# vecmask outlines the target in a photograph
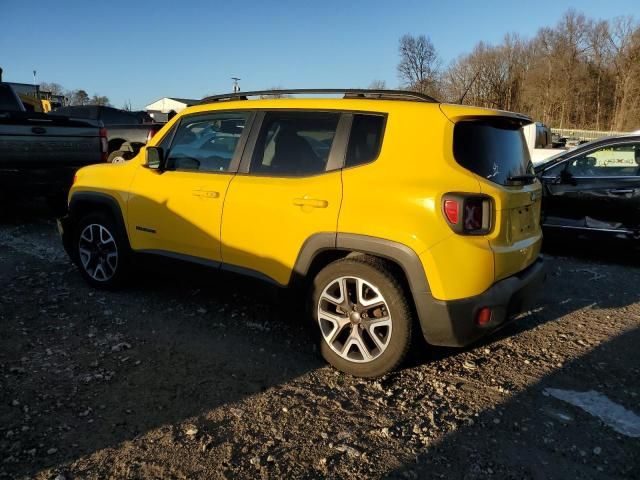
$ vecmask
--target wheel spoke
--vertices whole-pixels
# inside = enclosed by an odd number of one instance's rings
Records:
[[[91,224],[86,226],[80,235],[78,249],[78,255],[83,268],[88,275],[93,279],[97,281],[107,281],[115,275],[118,265],[118,251],[117,244],[113,236],[108,229],[101,225],[97,224]]]
[[[86,268],[91,259],[91,252],[87,249],[80,247],[79,250],[79,255],[82,265]]]
[[[364,363],[374,360],[385,351],[389,344],[392,332],[392,319],[385,299],[379,289],[369,281],[355,276],[343,276],[335,279],[326,286],[319,298],[317,308],[317,316],[323,339],[332,350],[341,357],[351,362]]]
[[[358,326],[354,326],[351,333],[349,338],[346,343],[348,347],[346,351],[346,355],[349,355],[349,352],[353,346],[357,348],[364,361],[369,361],[373,358],[361,336],[358,330]]]

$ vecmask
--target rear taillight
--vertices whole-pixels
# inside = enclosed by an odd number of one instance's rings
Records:
[[[443,202],[445,215],[449,223],[456,224],[459,222],[459,215],[460,205],[458,201],[449,199]]]
[[[101,128],[99,132],[101,147],[101,161],[106,162],[108,158],[108,147],[107,132],[106,128]]]
[[[146,143],[148,143],[154,136],[159,130],[160,129],[153,127],[155,128],[150,128],[150,129],[147,135]]]
[[[486,234],[492,229],[492,220],[493,202],[491,197],[473,194],[455,193],[450,193],[443,196],[442,206],[445,219],[454,232],[459,234],[474,235],[481,235]]]

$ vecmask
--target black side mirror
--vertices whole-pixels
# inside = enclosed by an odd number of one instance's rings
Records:
[[[577,185],[577,183],[575,179],[574,178],[572,173],[565,169],[560,174],[556,179],[558,184],[564,184]]]
[[[146,162],[145,166],[150,169],[161,171],[165,170],[165,163],[164,152],[162,148],[158,147],[146,147]]]

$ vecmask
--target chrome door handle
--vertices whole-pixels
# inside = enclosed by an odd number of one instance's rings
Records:
[[[218,198],[219,196],[219,192],[215,191],[199,190],[192,190],[192,195],[204,198]]]
[[[612,189],[608,191],[610,192],[608,193],[617,194],[630,194],[634,193],[634,189]]]
[[[307,196],[300,198],[295,198],[292,203],[296,206],[304,207],[306,206],[316,208],[326,208],[328,205],[328,201],[321,199],[308,198]]]

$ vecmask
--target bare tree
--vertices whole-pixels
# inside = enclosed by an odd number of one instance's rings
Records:
[[[88,104],[89,99],[89,95],[86,91],[82,89],[71,91],[66,95],[70,98],[70,105],[84,105]]]
[[[91,98],[88,103],[92,105],[105,106],[109,106],[110,104],[109,98],[105,96],[101,96],[97,94],[94,94]]]
[[[383,90],[387,89],[386,81],[382,80],[373,80],[369,86],[368,88],[370,89],[377,90]]]
[[[53,95],[65,95],[66,91],[63,86],[57,83],[51,82],[53,83],[43,82],[40,85],[40,90],[45,92],[49,92]]]
[[[465,102],[488,107],[519,111],[555,127],[633,130],[640,128],[640,25],[630,17],[617,18],[610,21],[592,20],[573,10],[568,10],[554,27],[541,28],[532,40],[524,40],[515,35],[507,35],[502,43],[494,46],[480,41],[471,53],[459,57],[442,72],[440,87],[444,98],[450,101],[458,101],[466,91]]]
[[[399,47],[400,61],[397,67],[398,76],[405,87],[424,93],[435,94],[437,89],[440,61],[438,55],[434,46],[430,39],[424,35],[416,36],[406,34],[399,40]]]

